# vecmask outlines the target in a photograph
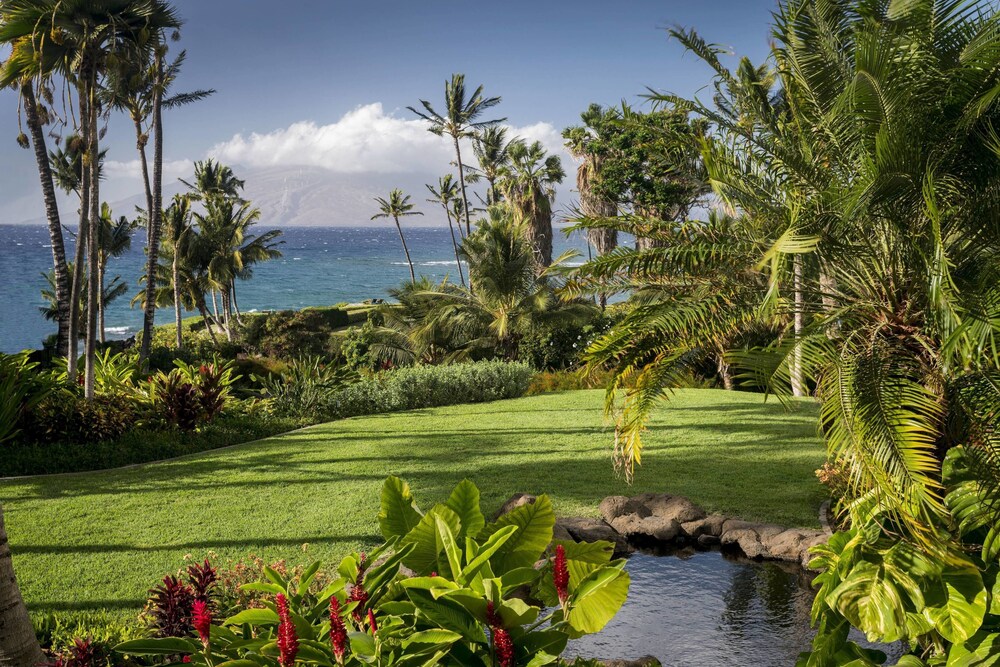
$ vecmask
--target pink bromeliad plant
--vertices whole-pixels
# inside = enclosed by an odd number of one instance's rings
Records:
[[[244,589],[263,595],[263,608],[244,609],[216,624],[208,605],[195,601],[189,636],[150,638],[123,643],[115,649],[126,655],[157,656],[170,663],[186,662],[207,667],[293,667],[300,664],[333,667],[372,665],[401,667],[431,664],[480,667],[538,667],[557,662],[569,639],[600,631],[621,607],[627,595],[630,581],[622,560],[612,560],[613,546],[608,543],[582,544],[553,540],[554,512],[546,495],[487,524],[480,507],[479,490],[468,480],[459,484],[445,502],[424,511],[418,507],[407,484],[392,476],[383,485],[379,523],[386,542],[368,554],[350,554],[336,567],[337,578],[318,592],[312,585],[321,566],[315,562],[298,577],[287,578],[266,567],[264,581],[244,585]]]

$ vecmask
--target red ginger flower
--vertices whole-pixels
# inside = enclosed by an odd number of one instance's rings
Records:
[[[569,575],[565,550],[561,544],[556,546],[553,568],[553,580],[557,595],[561,605],[565,606],[567,600],[569,595],[568,591]]]
[[[277,644],[280,654],[280,667],[293,667],[298,650],[298,639],[294,624],[291,619],[287,599],[284,595],[279,593],[276,598],[276,603],[279,619]]]
[[[343,664],[343,656],[346,650],[347,644],[347,631],[341,615],[341,609],[339,601],[335,595],[330,598],[330,639],[333,652],[338,664]]]
[[[486,611],[486,617],[487,623],[491,628],[496,627],[502,627],[503,623],[501,618],[495,611],[495,607],[493,601],[488,601]]]
[[[207,604],[204,600],[195,600],[192,609],[192,624],[197,632],[203,644],[208,647],[210,639],[210,631],[212,623],[212,614]]]
[[[367,613],[367,619],[369,627],[373,635],[377,632],[378,629],[376,621],[373,610],[369,609]]]
[[[494,648],[498,664],[502,667],[513,667],[515,663],[514,658],[514,646],[509,634],[506,630],[500,627],[492,628]]]
[[[347,602],[355,602],[358,603],[352,613],[352,617],[355,623],[360,625],[362,621],[362,612],[366,603],[369,599],[369,595],[359,583],[353,586],[348,598]]]

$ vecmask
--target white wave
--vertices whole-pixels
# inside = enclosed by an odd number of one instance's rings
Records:
[[[292,257],[293,261],[297,261],[303,259],[300,257]]]
[[[132,332],[132,328],[128,326],[119,326],[117,327],[105,327],[105,333],[112,335],[123,336],[128,334]]]

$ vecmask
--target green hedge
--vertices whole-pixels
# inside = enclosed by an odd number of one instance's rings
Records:
[[[324,411],[330,419],[468,403],[475,403],[514,398],[524,395],[535,371],[527,364],[496,361],[435,366],[419,366],[383,372],[351,384],[331,393]]]

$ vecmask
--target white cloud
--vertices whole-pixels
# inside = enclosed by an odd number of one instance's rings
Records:
[[[312,121],[301,121],[265,134],[236,135],[228,141],[215,145],[208,154],[224,162],[256,167],[275,166],[317,166],[341,173],[437,173],[453,160],[451,143],[428,132],[426,121],[404,118],[385,112],[380,102],[357,107],[332,124],[318,125]],[[540,122],[523,128],[511,128],[511,133],[532,140],[539,140],[551,151],[561,151],[562,142],[559,132],[549,123]]]

